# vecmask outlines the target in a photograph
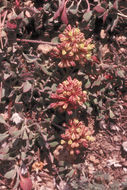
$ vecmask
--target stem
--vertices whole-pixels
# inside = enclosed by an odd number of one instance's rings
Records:
[[[18,39],[17,37],[16,41],[24,42],[31,43],[45,44],[51,45],[55,46],[59,44],[59,43],[48,42],[44,41],[35,40],[23,39]]]
[[[86,12],[89,12],[90,10],[90,4],[88,0],[86,0],[87,5],[88,7]]]
[[[119,12],[118,14],[117,12],[118,15],[123,17],[126,18],[127,18],[127,15],[123,15],[125,14]]]

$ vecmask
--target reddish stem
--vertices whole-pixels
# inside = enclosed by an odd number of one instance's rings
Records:
[[[48,42],[44,41],[33,40],[25,39],[18,39],[17,37],[16,41],[25,42],[32,43],[45,44],[51,45],[55,46],[59,44],[59,43]]]

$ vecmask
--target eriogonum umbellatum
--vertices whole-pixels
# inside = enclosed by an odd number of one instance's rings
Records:
[[[72,114],[72,111],[77,108],[79,107],[77,106],[82,106],[83,104],[86,100],[86,91],[83,91],[82,88],[82,82],[77,80],[76,78],[74,79],[73,79],[69,76],[66,80],[59,84],[57,88],[56,93],[51,94],[51,98],[55,100],[55,102],[50,104],[51,108],[58,108],[60,112],[67,111],[68,114]]]
[[[93,47],[94,49],[94,45],[90,43],[91,41],[91,39],[88,39],[86,40],[83,33],[78,29],[80,28],[72,28],[69,24],[62,34],[59,35],[60,40],[61,42],[54,50],[54,51],[53,55],[61,59],[61,62],[57,65],[62,68],[65,67],[77,66],[76,65],[77,63],[83,65],[87,60],[91,60],[92,52]]]
[[[93,141],[94,139],[93,135],[92,137],[93,132],[94,131],[85,126],[83,122],[78,120],[74,118],[73,120],[69,120],[69,123],[64,125],[64,126],[68,128],[66,129],[64,134],[61,134],[61,139],[62,137],[61,144],[61,145],[65,146],[65,148],[69,151],[71,155],[78,154],[80,154],[80,149],[84,147],[85,148],[87,148],[89,141]]]

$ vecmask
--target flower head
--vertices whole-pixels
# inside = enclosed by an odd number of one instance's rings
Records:
[[[77,80],[76,78],[74,79],[73,79],[69,76],[66,80],[59,84],[58,89],[57,87],[56,93],[51,94],[51,98],[55,100],[55,102],[49,105],[53,108],[59,108],[59,111],[64,111],[66,110],[68,114],[72,114],[72,110],[76,109],[78,106],[82,106],[83,104],[86,100],[86,91],[82,91],[82,82]]]
[[[80,153],[80,149],[84,147],[87,148],[88,144],[89,141],[93,141],[94,139],[94,137],[92,137],[93,130],[91,130],[87,127],[85,126],[83,122],[82,122],[77,119],[72,119],[74,120],[69,120],[69,124],[65,124],[64,126],[68,128],[66,129],[64,134],[61,135],[62,139],[61,141],[61,145],[62,145],[68,149],[71,155],[75,154],[79,154]]]
[[[59,36],[61,42],[54,50],[54,56],[60,58],[61,60],[61,62],[57,65],[60,67],[67,67],[76,66],[77,63],[82,64],[84,64],[87,60],[91,60],[92,52],[94,45],[90,43],[91,41],[91,39],[86,40],[83,33],[78,29],[80,28],[72,28],[70,27],[72,26],[68,25],[64,32],[61,34]]]

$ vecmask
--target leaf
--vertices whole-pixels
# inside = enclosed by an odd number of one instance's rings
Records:
[[[32,190],[32,182],[29,176],[27,177],[23,177],[20,173],[20,186],[22,190]]]
[[[58,9],[55,13],[53,19],[57,19],[60,15],[64,7],[65,1],[66,0],[63,0],[60,5]]]
[[[83,18],[87,23],[90,19],[92,15],[92,11],[91,11],[84,13]]]
[[[40,59],[37,57],[31,56],[23,53],[23,55],[28,63],[32,63],[37,61],[38,60]]]
[[[113,8],[117,10],[118,10],[118,0],[115,0],[114,5],[113,3]]]
[[[102,7],[100,6],[102,5],[98,5],[93,8],[96,12],[100,13],[104,13],[105,9]]]
[[[40,65],[41,70],[46,74],[50,76],[53,74],[47,70],[47,68],[42,65]]]
[[[99,78],[95,81],[94,82],[91,87],[92,88],[95,86],[99,86],[101,83],[101,79]]]
[[[86,85],[85,83],[85,87],[86,89],[90,87],[91,85],[91,83],[89,79],[88,78]]]
[[[112,110],[110,108],[109,112],[109,115],[112,120],[115,116]]]
[[[103,22],[104,24],[108,15],[108,11],[106,11],[103,16]]]
[[[119,70],[118,72],[117,70],[117,75],[122,78],[125,78],[125,74],[124,70]]]
[[[9,136],[8,132],[1,134],[0,135],[0,142],[1,142]]]
[[[70,178],[72,178],[73,175],[75,171],[74,169],[70,169],[72,170],[68,173],[67,174],[66,176]]]
[[[0,123],[5,124],[7,124],[4,119],[2,115],[0,115]]]
[[[23,83],[23,92],[25,93],[29,91],[30,89],[31,91],[32,86],[30,82],[28,81],[27,81]]]
[[[66,11],[66,7],[65,5],[62,13],[61,18],[61,19],[64,24],[68,24],[68,20]]]
[[[14,179],[16,174],[16,170],[14,169],[13,169],[9,171],[4,175],[5,178],[9,179],[13,178],[11,179]]]
[[[56,92],[57,86],[54,82],[52,86],[51,85],[52,92]]]
[[[28,139],[28,135],[27,134],[25,129],[22,137],[23,140],[27,140]]]
[[[119,16],[117,16],[117,17],[113,22],[111,29],[111,31],[113,31],[119,20]]]
[[[56,141],[49,143],[50,147],[52,147],[52,148],[57,146],[59,143]]]
[[[59,167],[59,172],[61,172],[65,171],[65,167]]]
[[[15,158],[14,157],[10,157],[10,154],[7,154],[3,155],[5,154],[0,154],[0,160],[9,160],[7,161],[15,160]]]
[[[21,135],[22,131],[23,130],[18,130],[18,129],[11,134],[11,135],[15,137],[16,138]]]
[[[43,6],[44,11],[49,10],[50,6],[50,3],[48,3]]]
[[[59,43],[59,37],[56,37],[52,38],[51,42],[54,43]]]
[[[70,9],[69,11],[73,14],[77,14],[78,10],[78,9],[77,5],[73,5]]]
[[[98,104],[98,101],[96,97],[94,100],[95,105],[96,104]]]
[[[21,152],[21,159],[23,162],[26,158],[26,153],[25,152]]]

